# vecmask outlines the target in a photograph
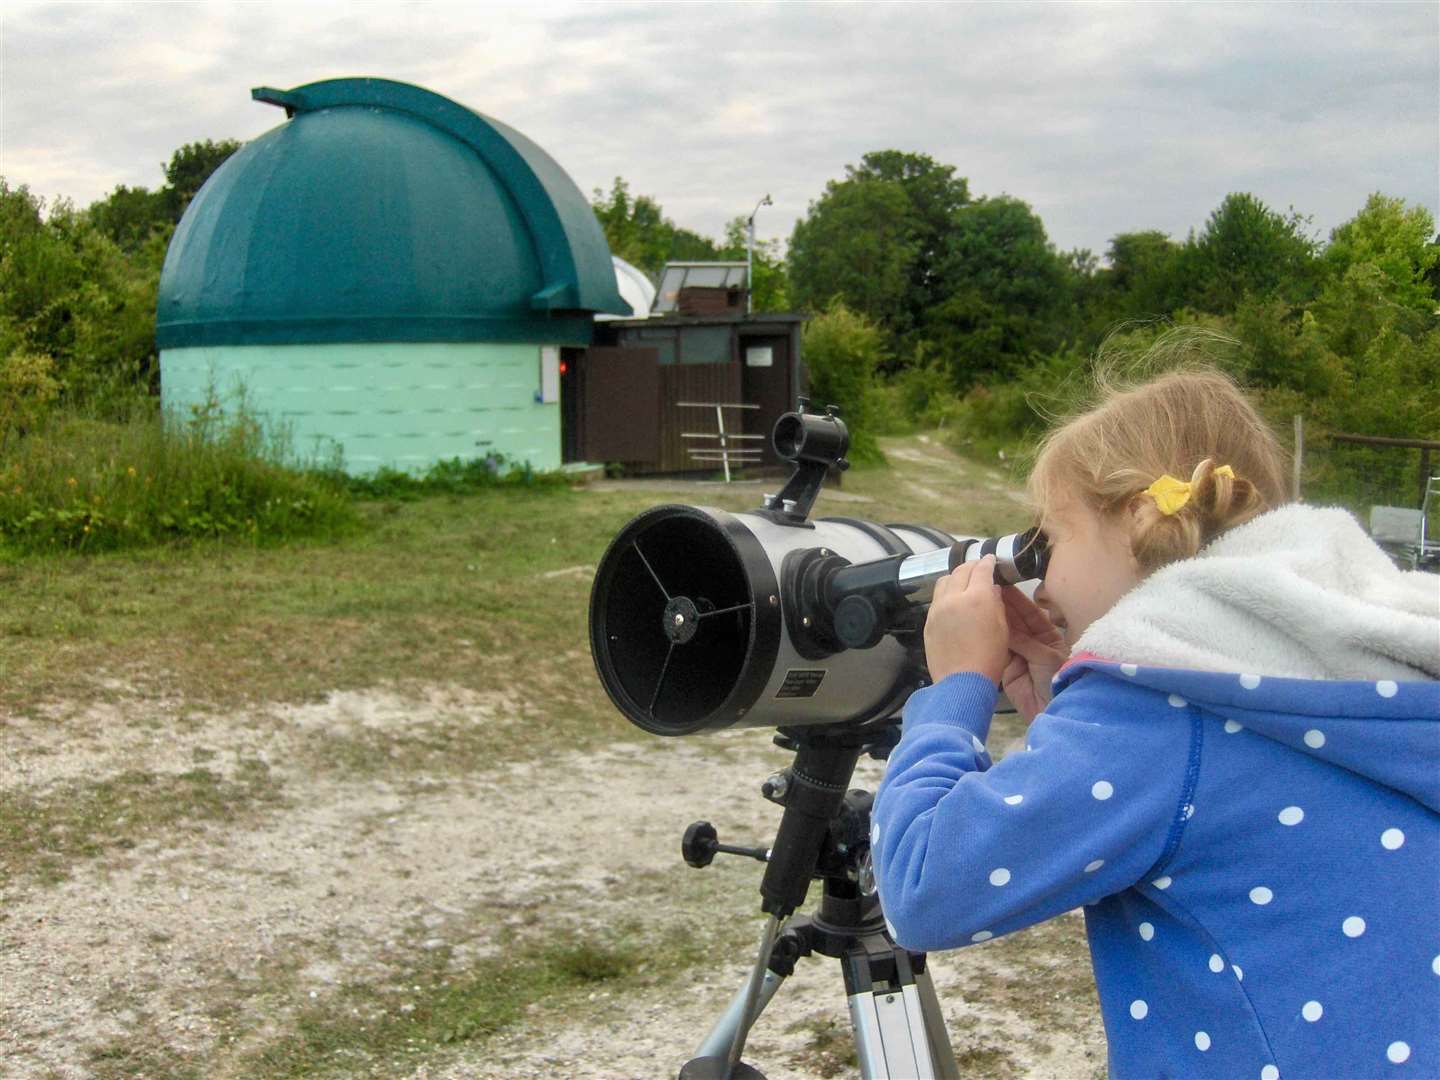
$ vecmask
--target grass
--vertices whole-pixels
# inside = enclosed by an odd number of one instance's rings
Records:
[[[276,806],[282,796],[265,763],[252,759],[241,762],[234,778],[229,780],[204,767],[172,775],[132,769],[98,781],[71,782],[36,796],[19,789],[0,791],[0,883],[20,874],[30,874],[49,884],[65,879],[79,860],[92,858],[112,850],[134,848],[140,841],[156,834],[209,823],[229,823],[260,808]]]
[[[68,558],[34,556],[0,562],[0,584],[10,600],[0,615],[0,709],[25,713],[48,701],[105,698],[104,677],[119,677],[136,695],[180,697],[196,710],[225,709],[273,701],[316,701],[332,690],[392,684],[452,684],[477,690],[522,684],[529,707],[545,717],[556,739],[615,738],[626,730],[592,677],[586,633],[589,575],[610,539],[631,516],[666,497],[646,490],[591,491],[516,487],[467,495],[361,503],[362,531],[332,544],[298,542],[270,548],[224,543]],[[979,532],[1015,527],[1024,521],[1020,506],[985,488],[981,466],[957,465],[956,501],[936,525]],[[917,513],[883,468],[856,468],[846,475],[843,493],[869,497],[868,504],[820,502],[816,512],[885,520],[915,520]],[[716,487],[689,495],[729,510],[747,509],[759,502],[757,489]]]

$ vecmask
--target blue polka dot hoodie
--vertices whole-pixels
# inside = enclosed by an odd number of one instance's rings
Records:
[[[1158,570],[1086,631],[1020,749],[993,765],[985,744],[998,690],[981,674],[959,673],[911,696],[874,810],[873,854],[883,907],[897,941],[916,950],[942,950],[983,942],[1083,905],[1114,1079],[1211,1077],[1239,1080],[1363,1077],[1440,1078],[1440,637],[1440,577],[1397,571],[1344,512],[1295,506],[1270,512],[1224,535],[1197,557]]]

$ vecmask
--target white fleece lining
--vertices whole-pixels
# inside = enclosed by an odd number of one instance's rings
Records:
[[[1113,660],[1165,667],[1313,679],[1392,679],[1406,681],[1440,679],[1440,575],[1399,570],[1345,510],[1293,504],[1266,513],[1222,535],[1196,557],[1158,569],[1086,630],[1075,647]]]

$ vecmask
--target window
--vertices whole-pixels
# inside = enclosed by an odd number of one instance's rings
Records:
[[[697,326],[684,328],[681,346],[681,363],[688,364],[727,363],[732,361],[731,328],[727,326]]]

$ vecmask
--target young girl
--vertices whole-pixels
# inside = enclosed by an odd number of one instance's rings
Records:
[[[1440,682],[1440,579],[1397,570],[1344,511],[1287,503],[1285,455],[1240,391],[1217,371],[1176,372],[1108,399],[1046,438],[1029,483],[1053,552],[1034,601],[994,585],[990,560],[959,568],[937,588],[924,633],[933,686],[913,694],[874,809],[873,855],[884,909],[898,942],[921,951],[980,943],[1083,905],[1114,1078],[1209,1077],[1243,1080],[1440,1075]],[[992,766],[984,744],[1000,685],[1030,724],[1025,749]]]

